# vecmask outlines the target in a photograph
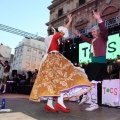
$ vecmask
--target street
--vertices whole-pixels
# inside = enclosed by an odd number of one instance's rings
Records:
[[[46,113],[44,108],[46,104],[46,101],[41,101],[40,103],[34,102],[29,100],[29,96],[28,95],[10,94],[1,94],[0,97],[0,102],[4,97],[6,101],[6,109],[12,109],[12,112],[6,113],[0,113],[0,120],[119,120],[120,118],[120,109],[114,108],[105,107],[101,107],[97,110],[90,112],[85,111],[85,108],[89,106],[86,104],[79,106],[77,102],[73,102],[65,101],[65,103],[71,110],[71,112],[69,113],[64,113],[60,111],[61,112],[56,113],[52,113],[50,112]],[[56,102],[55,100],[54,102]]]

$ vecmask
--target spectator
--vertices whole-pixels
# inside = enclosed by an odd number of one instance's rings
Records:
[[[20,78],[20,85],[24,85],[26,81],[26,76],[24,71],[23,70],[19,76]]]
[[[16,93],[17,91],[17,87],[20,83],[20,79],[19,79],[17,74],[14,74],[13,79],[14,82],[12,84],[12,93]]]
[[[32,81],[33,75],[31,71],[29,71],[27,72],[28,76],[25,83],[26,85],[30,84],[31,79]]]
[[[0,59],[0,64],[4,67],[4,71],[3,76],[2,83],[4,87],[3,93],[7,92],[6,91],[6,85],[7,81],[9,78],[10,65],[9,65],[8,61],[1,61]]]

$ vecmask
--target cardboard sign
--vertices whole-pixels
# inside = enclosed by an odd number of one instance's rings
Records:
[[[120,106],[120,80],[118,79],[112,79],[110,80],[103,80],[102,85],[102,104],[111,106],[115,107]]]

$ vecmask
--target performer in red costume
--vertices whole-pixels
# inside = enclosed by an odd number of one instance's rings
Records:
[[[91,85],[89,81],[86,77],[81,71],[76,69],[72,63],[61,54],[60,55],[59,48],[59,41],[63,36],[64,38],[68,37],[68,29],[67,29],[72,21],[72,16],[70,13],[68,16],[69,21],[65,26],[65,27],[62,26],[58,27],[58,30],[54,29],[53,27],[50,28],[49,35],[45,40],[46,48],[46,53],[41,62],[39,71],[34,84],[32,91],[31,90],[30,100],[39,101],[40,101],[40,98],[47,98],[47,104],[45,107],[46,112],[48,112],[48,110],[52,112],[57,112],[60,110],[67,113],[71,110],[67,108],[64,103],[64,97],[68,97],[69,98],[73,97],[77,97],[89,91]],[[53,98],[54,96],[58,97],[57,103],[56,104],[54,109],[53,102]],[[51,32],[51,28],[53,28],[52,29],[54,32]]]

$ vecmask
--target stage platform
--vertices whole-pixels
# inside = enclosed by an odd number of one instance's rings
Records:
[[[38,102],[34,102],[29,100],[29,95],[11,94],[3,94],[1,95],[0,96],[0,102],[4,97],[6,101],[6,108],[8,108],[12,109],[12,112],[8,113],[0,113],[0,120],[18,120],[19,117],[19,120],[120,120],[120,109],[106,107],[100,106],[101,107],[97,110],[90,112],[85,111],[85,108],[89,106],[86,104],[79,106],[77,102],[72,102],[66,101],[65,103],[71,110],[71,112],[69,113],[61,113],[63,112],[55,113],[50,113],[52,112],[46,113],[44,108],[46,104],[46,101],[41,101],[40,103]],[[55,103],[57,101],[54,101],[54,105]]]

